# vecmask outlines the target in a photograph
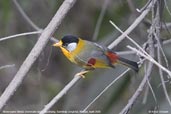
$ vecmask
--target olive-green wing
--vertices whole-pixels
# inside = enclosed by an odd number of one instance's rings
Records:
[[[76,61],[77,61],[79,65],[84,66],[85,68],[89,67],[100,68],[109,67],[109,60],[105,54],[105,52],[107,49],[103,47],[98,44],[91,42],[85,40],[86,44],[86,47],[85,45],[83,51],[80,52],[76,57]]]

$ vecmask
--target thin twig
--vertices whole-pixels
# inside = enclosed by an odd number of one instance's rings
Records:
[[[115,52],[119,55],[125,55],[136,54],[136,52],[129,50],[127,51],[123,51]],[[171,39],[167,40],[166,40],[161,43],[164,45],[166,45],[171,43]],[[157,44],[154,44],[154,47],[157,47]],[[148,51],[148,48],[147,49]]]
[[[147,98],[148,97],[149,89],[150,89],[153,97],[156,104],[158,104],[157,101],[157,99],[154,91],[150,83],[150,77],[147,81],[148,86],[146,86],[146,88],[143,100],[142,101],[143,104],[146,104]],[[143,72],[147,72],[146,64],[144,64],[144,69],[145,71]]]
[[[98,35],[99,33],[100,27],[104,17],[107,7],[110,1],[111,0],[105,0],[101,11],[96,24],[95,29],[93,36],[93,38],[92,38],[94,41],[97,40]]]
[[[138,88],[133,95],[129,100],[128,104],[125,106],[119,114],[127,114],[130,109],[131,108],[133,104],[136,100],[142,91],[145,86],[149,76],[150,76],[152,67],[153,67],[153,64],[150,62],[148,66],[148,70],[147,68],[148,72],[147,71],[142,81],[141,82],[141,83]]]
[[[74,76],[74,78],[59,92],[61,93],[59,93],[47,104],[45,106],[43,109],[43,110],[40,111],[40,114],[45,114],[55,103],[59,101],[61,97],[65,95],[68,90],[79,80],[81,79],[81,76]]]
[[[145,54],[148,55],[148,53],[137,43],[131,38],[126,34],[124,33],[126,32],[124,32],[115,24],[111,21],[109,21],[118,31],[122,33],[122,35],[123,35],[128,39],[136,46]]]
[[[155,30],[156,28],[156,33],[154,32],[155,37],[157,40],[158,47],[157,48],[157,55],[159,64],[162,64],[161,59],[161,54],[162,54],[166,63],[166,67],[169,68],[168,61],[165,54],[160,41],[160,19],[161,21],[160,17],[161,19],[160,14],[160,9],[161,9],[159,4],[158,3],[157,11],[156,16],[157,14],[156,19],[157,17],[156,22]],[[165,95],[168,102],[171,108],[171,101],[169,96],[167,90],[164,79],[163,76],[164,78],[163,72],[161,68],[159,68],[159,72],[161,80],[162,85],[164,92]],[[166,8],[167,8],[166,1],[164,1],[165,3]],[[167,9],[170,14],[171,14],[169,9]]]
[[[41,70],[42,72],[46,70],[47,70],[48,66],[50,62],[50,59],[52,55],[52,47],[51,45],[50,49],[47,59],[47,63],[45,65]]]
[[[141,13],[143,11],[147,8],[148,5],[149,7],[149,3],[150,4],[152,0],[148,0],[148,2],[140,9],[137,8],[136,10]]]
[[[146,86],[143,98],[142,103],[142,104],[146,104],[149,92],[149,86]]]
[[[0,38],[0,42],[6,40],[18,37],[23,36],[31,35],[36,34],[40,34],[42,31],[41,30],[39,31],[27,32],[13,35],[5,37]]]
[[[21,14],[22,16],[26,21],[34,30],[39,31],[43,31],[43,29],[39,28],[29,17],[23,10],[17,1],[18,0],[13,0],[13,1],[16,6],[16,7]],[[50,41],[54,43],[58,42],[58,40],[53,37],[52,38],[51,36]]]
[[[163,89],[164,93],[169,104],[171,107],[171,101],[169,96],[167,90],[163,76],[163,72],[161,68],[159,68],[159,72],[161,80],[161,82]],[[157,48],[157,52],[158,60],[159,64],[161,64],[161,60],[160,47]]]
[[[171,71],[170,71],[166,68],[153,59],[150,55],[146,55],[135,48],[131,47],[132,46],[127,46],[128,48],[136,52],[150,61],[160,68],[167,73],[168,73],[168,74],[171,78]]]
[[[122,34],[123,35],[128,38],[131,42],[134,43],[142,52],[139,51],[137,49],[138,53],[141,53],[140,55],[149,59],[150,61],[157,65],[158,67],[161,67],[164,71],[166,71],[170,76],[171,77],[171,72],[167,69],[161,65],[156,61],[146,52],[141,47],[141,46],[139,46],[134,40],[131,39],[127,34],[125,34],[125,32],[121,31],[111,20],[110,22],[114,27],[117,28],[117,30],[119,30]],[[126,46],[131,49],[131,50],[136,51],[136,49],[131,47],[131,46]],[[142,53],[143,52],[143,53]]]
[[[163,44],[167,44],[171,43],[171,39],[163,41]]]
[[[15,66],[15,64],[12,64],[8,65],[0,66],[0,70],[7,68],[10,68]]]
[[[157,49],[157,57],[159,64],[163,65],[162,64],[161,59],[161,52],[163,56],[165,61],[166,61],[166,65],[168,69],[168,65],[167,58],[166,57],[160,41],[160,19],[161,21],[160,16],[160,5],[158,4],[156,15],[156,18],[154,22],[155,22],[155,27],[154,25],[155,31],[154,32],[154,36],[157,41],[158,46]],[[171,101],[168,94],[164,79],[163,72],[161,68],[159,68],[159,72],[161,80],[162,88],[163,86],[164,93],[169,104],[171,107]],[[166,2],[165,5],[166,7]]]
[[[159,38],[155,32],[154,35],[157,41],[157,46],[159,47],[164,58],[165,64],[166,62],[166,67],[169,68],[169,63],[165,53],[162,47],[163,47],[163,46]],[[157,28],[157,27],[156,26],[156,28]]]
[[[113,46],[114,47],[123,40],[126,36],[124,34],[127,34],[127,36],[130,32],[134,31],[132,30],[135,29],[135,28],[145,17],[149,12],[151,8],[153,5],[152,1],[147,8],[142,12],[140,16],[136,18],[136,19],[129,27],[124,33],[123,35],[122,33],[122,35],[118,37],[115,41],[110,44],[109,46],[110,50]],[[157,1],[158,0],[155,0],[154,3]]]
[[[17,89],[21,84],[23,80],[33,64],[36,60],[45,47],[49,40],[52,35],[59,26],[61,22],[64,18],[67,13],[76,1],[77,0],[65,0],[48,25],[44,30],[40,36],[37,42],[25,60],[14,77],[13,79],[5,90],[2,94],[0,98],[0,110],[2,110],[2,109],[8,101],[12,96]]]
[[[118,76],[116,76],[118,77],[114,79],[109,85],[104,88],[102,92],[100,92],[88,105],[83,109],[83,113],[84,112],[96,101],[100,96],[104,94],[104,92],[106,92],[112,85],[126,74],[130,69],[128,69],[130,68],[126,69],[123,73]]]
[[[134,4],[132,0],[127,0],[127,1],[129,8],[133,14],[136,14],[137,13],[135,9],[136,9]]]
[[[149,79],[151,72],[152,72],[153,64],[154,63],[150,62],[148,64],[147,70],[146,68],[147,72],[145,72],[145,75],[138,88],[129,100],[129,101],[125,107],[123,108],[119,114],[127,114],[128,112],[131,108],[140,94],[143,90],[144,86],[145,88],[146,83]],[[150,50],[149,51],[151,52],[149,52],[151,56],[154,56],[154,47],[152,42],[153,42],[151,38],[148,40],[148,41],[150,45],[149,46]]]
[[[171,16],[171,12],[166,1],[167,0],[164,0],[164,3],[167,10],[170,16]]]
[[[149,81],[149,79],[147,80],[148,84],[148,85],[150,89],[155,102],[157,105],[157,99],[152,87]]]
[[[17,0],[13,0],[13,1],[17,8],[20,13],[21,13],[22,17],[25,17],[23,18],[27,21],[25,22],[29,22],[27,23],[32,26],[35,30],[39,31],[41,29],[35,24],[34,23],[26,14],[18,3]]]

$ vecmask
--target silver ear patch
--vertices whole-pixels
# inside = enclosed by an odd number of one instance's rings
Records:
[[[77,45],[77,43],[69,43],[66,48],[67,50],[71,52],[72,51],[76,49]]]

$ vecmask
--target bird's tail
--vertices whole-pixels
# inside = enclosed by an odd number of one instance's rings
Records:
[[[137,72],[138,72],[139,69],[138,66],[137,62],[132,61],[121,57],[118,57],[118,63],[122,64],[132,69]]]

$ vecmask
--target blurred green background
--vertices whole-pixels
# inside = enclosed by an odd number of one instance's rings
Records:
[[[60,40],[65,34],[73,34],[79,36],[84,39],[95,41],[106,46],[116,39],[121,34],[108,22],[111,20],[117,24],[122,30],[126,30],[140,14],[136,11],[136,7],[140,9],[146,4],[147,0],[78,0],[74,6],[69,12],[66,17],[62,22],[59,28],[53,36]],[[75,73],[79,72],[81,68],[69,62],[63,55],[60,50],[53,47],[50,41],[24,80],[22,84],[17,90],[10,101],[5,106],[4,110],[40,110],[72,79]],[[113,80],[127,68],[117,65],[115,69],[98,69],[88,74],[85,79],[80,80],[51,110],[82,110]],[[14,38],[0,42],[0,67],[9,64],[15,64],[14,67],[5,68],[0,70],[0,92],[1,94],[13,78],[20,66],[27,56],[36,42],[39,35],[31,35]],[[122,108],[126,105],[130,97],[132,96],[139,85],[144,75],[144,69],[142,68],[138,74],[132,71],[128,73],[99,98],[88,110],[99,110],[103,114],[116,114],[120,112]],[[0,38],[25,32],[35,31],[27,22],[19,12],[14,4],[11,0],[0,0]],[[169,111],[171,114],[171,110],[166,99],[162,87],[159,85],[161,84],[157,67],[153,67],[152,78],[150,82],[154,90],[157,100],[157,104],[155,101],[150,90],[149,91],[147,86],[137,100],[130,112],[130,114],[145,114],[159,105],[160,110]],[[19,3],[24,11],[35,24],[42,29],[45,28],[63,1],[64,0],[18,0]],[[148,36],[147,29],[149,29],[149,25],[144,21],[129,35],[141,45],[148,40]],[[93,39],[93,35],[95,34],[95,29],[100,13],[107,1],[107,7],[104,14],[97,38],[98,39]],[[114,48],[115,51],[127,51],[126,45],[132,45],[128,40],[124,40],[119,45]],[[170,50],[171,46],[168,44],[163,47],[170,64],[171,54]],[[171,18],[166,9],[164,9],[163,21],[170,22]],[[124,55],[124,57],[133,60],[138,61],[138,56],[134,55]],[[162,39],[170,39],[170,34],[163,30],[162,33]],[[143,102],[144,96],[148,91],[147,100],[144,104]],[[167,0],[167,4],[171,11],[171,1]],[[149,14],[147,19],[151,21],[151,14]],[[167,84],[169,91],[170,86]]]

